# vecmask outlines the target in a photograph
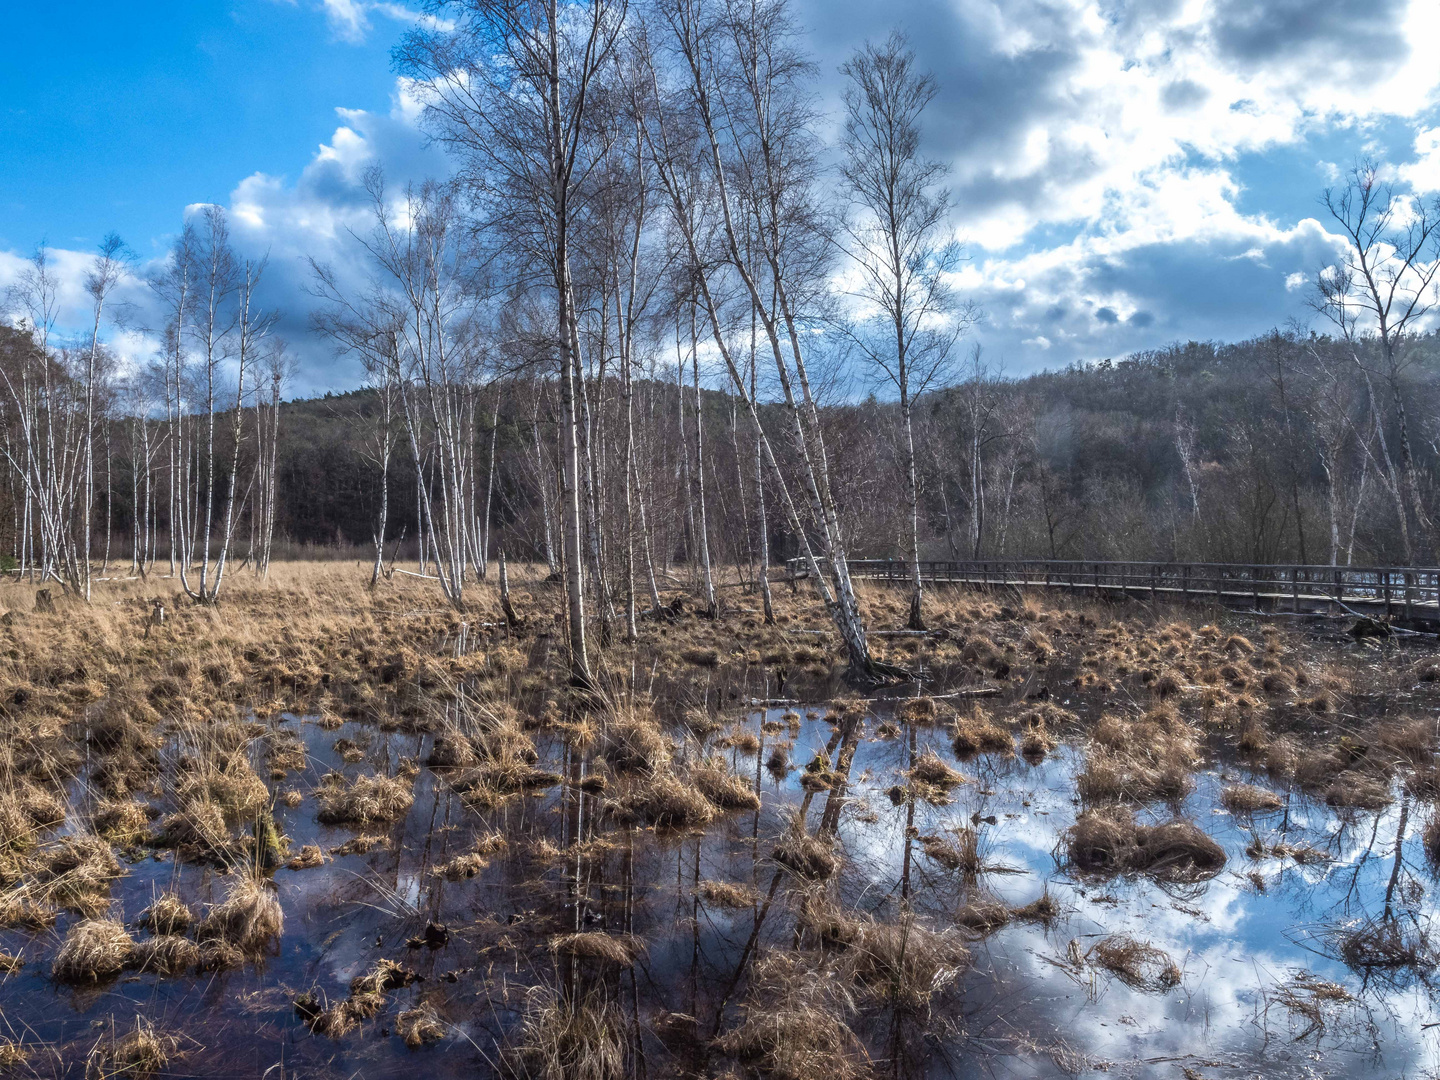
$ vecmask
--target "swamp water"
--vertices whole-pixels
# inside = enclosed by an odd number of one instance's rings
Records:
[[[364,854],[329,854],[363,830],[317,824],[314,799],[275,812],[293,853],[311,843],[328,852],[323,867],[273,873],[286,924],[278,950],[259,964],[178,979],[130,973],[88,989],[59,985],[49,978],[50,960],[75,916],[63,914],[54,930],[0,932],[0,947],[27,961],[0,983],[0,1033],[33,1049],[22,1074],[83,1076],[87,1052],[104,1033],[128,1031],[137,1013],[180,1038],[169,1075],[212,1077],[490,1075],[540,984],[560,982],[569,967],[546,947],[552,936],[586,928],[632,934],[645,944],[631,974],[600,977],[642,1030],[647,1075],[671,1076],[698,1042],[734,1025],[747,988],[740,971],[760,950],[796,947],[795,910],[803,883],[777,867],[771,856],[795,809],[811,828],[834,827],[843,864],[825,890],[848,913],[892,921],[905,902],[930,929],[952,928],[961,905],[992,900],[1019,907],[1049,893],[1060,913],[1047,923],[1013,921],[986,935],[968,934],[969,966],[945,973],[927,1022],[905,1037],[896,1019],[865,1003],[850,1020],[882,1075],[917,1077],[1070,1076],[1431,1076],[1440,1066],[1440,1031],[1427,944],[1409,965],[1355,949],[1352,934],[1383,919],[1409,942],[1427,942],[1437,907],[1419,836],[1430,809],[1398,798],[1383,812],[1338,811],[1234,766],[1210,765],[1180,806],[1149,805],[1136,818],[1152,824],[1183,815],[1224,846],[1227,866],[1210,880],[1174,885],[1128,875],[1099,880],[1067,873],[1059,840],[1080,809],[1073,794],[1084,753],[1065,745],[1038,764],[991,753],[956,762],[943,729],[922,727],[879,738],[880,715],[866,717],[842,794],[803,789],[804,764],[839,743],[838,730],[811,711],[793,732],[764,735],[759,755],[724,749],[736,773],[759,784],[762,810],[724,813],[703,831],[669,836],[621,826],[603,812],[609,797],[582,791],[586,760],[558,742],[539,742],[540,762],[572,783],[477,810],[450,789],[442,774],[421,767],[404,822],[365,829],[390,841]],[[309,764],[276,787],[310,792],[331,769],[351,778],[429,755],[431,738],[348,723],[329,731],[302,717],[271,722],[306,742]],[[221,899],[233,876],[164,855],[137,858],[112,888],[112,913],[132,924],[157,893],[173,888],[197,911]],[[397,960],[420,978],[389,993],[387,1008],[339,1040],[314,1034],[294,1010],[295,995],[310,991],[333,1003],[380,958]],[[1180,979],[1134,986],[1093,959],[1093,945],[1117,933],[1154,945],[1178,965]],[[944,806],[889,798],[914,753],[930,748],[968,776]],[[947,837],[973,827],[983,870],[948,869],[923,852],[923,837]],[[448,882],[432,870],[497,831],[509,844],[472,878]],[[1274,789],[1286,800],[1280,811],[1235,815],[1220,807],[1220,789],[1235,781]],[[397,1014],[424,1000],[446,1029],[439,1041],[411,1051],[394,1031]],[[697,898],[702,880],[753,886],[759,902],[735,911]],[[1245,851],[1257,835],[1268,847],[1283,840],[1304,857],[1251,859]],[[792,769],[781,777],[762,765],[776,740],[791,742]],[[345,762],[333,747],[342,737],[364,749],[364,760]],[[756,736],[777,711],[751,714],[746,725]]]

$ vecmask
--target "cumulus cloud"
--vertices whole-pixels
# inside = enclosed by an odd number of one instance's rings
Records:
[[[374,14],[399,23],[438,26],[447,25],[445,20],[411,10],[402,4],[380,0],[320,0],[332,33],[340,40],[351,43],[359,43],[365,41],[372,27],[369,15]]]
[[[1355,152],[1369,151],[1375,122],[1388,119],[1419,126],[1433,113],[1440,72],[1420,45],[1440,29],[1440,8],[1420,0],[1345,0],[1322,6],[1303,0],[1182,0],[1122,5],[1085,0],[960,0],[948,5],[908,0],[884,7],[845,0],[807,8],[824,71],[832,72],[861,36],[881,37],[895,24],[907,30],[921,61],[938,75],[941,92],[927,119],[929,151],[949,163],[960,231],[976,256],[961,282],[992,314],[981,336],[1025,368],[1164,342],[1166,333],[1206,338],[1255,333],[1298,312],[1299,295],[1286,279],[1309,274],[1333,243],[1315,221],[1280,226],[1256,210],[1240,211],[1246,193],[1236,174],[1239,160],[1338,132],[1352,132]],[[1399,174],[1415,187],[1440,188],[1440,143],[1433,126],[1416,131],[1417,163]],[[1308,189],[1327,181],[1293,169],[1287,181]],[[1138,272],[1165,265],[1170,281],[1150,281]],[[1165,249],[1194,262],[1160,258]],[[1026,359],[1040,345],[1049,355]]]
[[[419,110],[406,80],[400,79],[388,113],[338,108],[339,125],[294,179],[257,172],[239,181],[226,203],[233,245],[242,257],[269,260],[259,298],[261,305],[280,314],[276,329],[301,360],[295,390],[302,393],[355,385],[360,375],[310,331],[309,259],[335,264],[345,282],[359,285],[362,271],[353,257],[352,234],[368,229],[369,197],[364,188],[364,173],[372,166],[381,166],[390,188],[448,174],[450,166],[441,151],[428,145],[418,126]],[[136,266],[118,294],[129,306],[128,328],[117,328],[111,339],[125,361],[140,364],[153,350],[153,338],[142,331],[160,327],[164,320],[144,283],[148,275],[161,268],[163,258]],[[83,290],[83,278],[91,263],[92,253],[53,248],[47,253],[60,286],[58,331],[72,334],[85,324],[90,304]],[[0,294],[24,272],[27,255],[0,251]],[[205,208],[200,204],[185,207],[176,220],[191,219]]]
[[[988,312],[978,336],[1013,372],[1114,355],[1180,338],[1229,339],[1257,333],[1304,312],[1306,285],[1335,255],[1338,239],[1312,217],[1312,191],[1334,180],[1354,152],[1388,157],[1401,186],[1424,196],[1440,191],[1440,71],[1422,45],[1440,35],[1440,6],[1426,0],[1273,0],[1155,0],[1143,4],[1074,0],[898,0],[888,5],[849,0],[796,0],[821,74],[820,95],[833,123],[839,115],[839,65],[859,41],[901,26],[941,87],[925,123],[928,151],[950,164],[957,230],[974,256],[955,278],[958,290]],[[388,113],[339,109],[336,130],[294,177],[259,173],[240,179],[228,201],[236,241],[248,255],[270,255],[269,296],[287,314],[282,330],[303,352],[310,387],[344,385],[354,377],[306,332],[305,258],[312,255],[354,273],[342,250],[349,232],[365,223],[364,169],[382,163],[393,183],[448,173],[444,154],[426,145],[418,126],[420,107],[402,79]],[[291,0],[322,7],[335,37],[357,42],[384,20],[411,23],[423,17],[391,0]],[[0,256],[0,285],[17,271],[14,253]],[[1245,176],[1262,175],[1267,192],[1247,192]],[[1273,199],[1276,186],[1301,194],[1288,202]]]

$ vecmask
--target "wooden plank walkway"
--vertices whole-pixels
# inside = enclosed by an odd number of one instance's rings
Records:
[[[1136,596],[1154,601],[1205,601],[1259,611],[1307,613],[1351,612],[1428,624],[1440,623],[1440,567],[1398,567],[1037,560],[975,560],[971,561],[921,561],[921,579],[933,583],[953,583],[987,587],[1060,589],[1078,595]],[[911,570],[904,560],[856,559],[848,561],[852,578],[903,583],[910,580]],[[800,559],[786,563],[792,576],[806,576]]]

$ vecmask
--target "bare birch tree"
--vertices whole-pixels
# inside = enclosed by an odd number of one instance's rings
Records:
[[[946,280],[962,259],[961,247],[947,235],[948,193],[941,186],[946,166],[923,156],[920,146],[920,119],[937,91],[932,76],[916,71],[914,53],[896,32],[881,45],[865,44],[840,70],[847,78],[843,178],[856,212],[846,222],[844,246],[859,274],[858,299],[874,312],[847,333],[873,369],[894,387],[899,399],[904,485],[908,523],[905,542],[913,580],[908,628],[923,629],[919,533],[919,492],[912,416],[915,400],[944,379],[954,342],[971,326],[974,309],[957,304]]]

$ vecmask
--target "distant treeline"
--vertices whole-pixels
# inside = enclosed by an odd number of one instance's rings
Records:
[[[1338,563],[1435,562],[1437,438],[1440,434],[1440,338],[1414,341],[1394,386],[1330,339],[1274,334],[1236,344],[1190,343],[1058,371],[1008,379],[971,366],[965,377],[920,399],[915,413],[923,556],[944,559],[1000,557]],[[277,533],[294,544],[371,546],[380,494],[377,466],[364,448],[379,419],[377,392],[360,389],[281,405]],[[872,399],[822,409],[838,506],[855,557],[897,556],[903,551],[897,409]],[[493,508],[494,541],[519,558],[545,560],[546,532],[538,484],[556,485],[554,385],[535,381],[499,380],[483,392],[500,398]],[[717,560],[746,566],[756,557],[754,440],[734,400],[719,391],[703,395],[709,527]],[[641,471],[657,562],[688,565],[693,545],[674,382],[636,382]],[[404,537],[411,558],[420,532],[414,464],[404,452],[391,461],[388,538]],[[772,512],[772,558],[794,555],[795,544]],[[1420,503],[1409,505],[1401,456],[1408,442]],[[476,430],[480,482],[488,470],[489,418]],[[602,428],[619,387],[597,391],[593,420]],[[116,528],[128,532],[130,513],[122,483],[115,497]],[[783,446],[782,415],[761,411]],[[1398,524],[1401,506],[1410,517],[1411,554]],[[1400,478],[1400,499],[1390,489],[1386,453]]]

